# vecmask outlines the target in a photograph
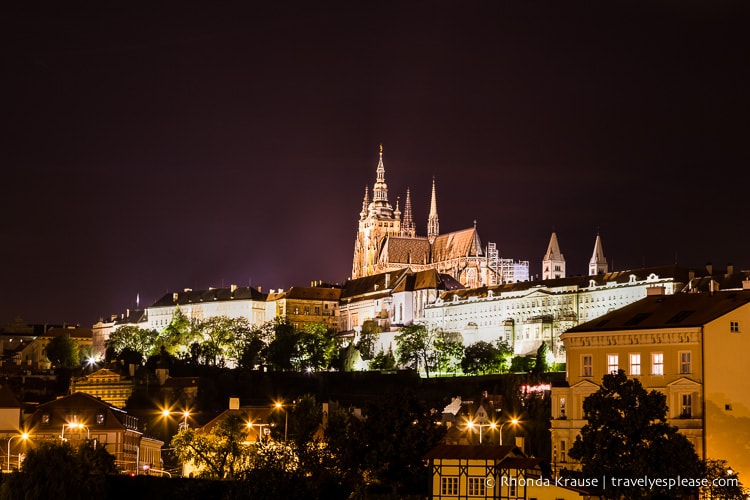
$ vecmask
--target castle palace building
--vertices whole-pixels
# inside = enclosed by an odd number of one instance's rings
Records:
[[[413,271],[435,270],[442,274],[447,274],[468,288],[528,280],[528,261],[515,262],[511,259],[500,259],[494,242],[483,248],[475,223],[473,227],[440,235],[435,183],[433,177],[430,207],[427,224],[427,236],[417,236],[412,213],[410,192],[407,188],[403,215],[397,201],[395,209],[389,202],[383,159],[383,149],[381,145],[371,200],[369,191],[366,186],[360,215],[357,236],[355,244],[351,278],[355,279],[407,268]]]

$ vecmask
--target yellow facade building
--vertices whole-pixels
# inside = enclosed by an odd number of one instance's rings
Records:
[[[552,388],[552,435],[553,465],[556,469],[577,467],[568,457],[569,450],[586,421],[583,414],[583,400],[597,390],[604,375],[622,369],[630,377],[639,379],[646,390],[658,390],[666,395],[668,408],[668,422],[679,428],[693,444],[700,459],[724,459],[736,471],[750,474],[750,394],[748,390],[746,356],[750,346],[750,290],[708,293],[685,293],[670,295],[654,295],[571,329],[561,336],[567,355],[567,386]]]

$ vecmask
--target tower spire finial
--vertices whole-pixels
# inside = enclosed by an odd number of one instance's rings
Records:
[[[435,239],[439,233],[439,223],[437,210],[436,195],[435,178],[433,175],[432,182],[432,190],[431,199],[430,210],[428,218],[428,238],[431,244]]]

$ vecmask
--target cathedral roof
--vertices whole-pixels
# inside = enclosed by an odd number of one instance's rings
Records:
[[[389,263],[414,264],[422,265],[430,263],[430,245],[428,239],[423,237],[412,238],[391,236],[387,238],[382,251],[387,253]]]
[[[475,226],[471,228],[439,235],[435,239],[432,249],[432,263],[439,262],[467,256],[482,256],[481,243]]]

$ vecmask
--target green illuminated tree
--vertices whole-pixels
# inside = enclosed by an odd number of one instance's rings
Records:
[[[295,346],[295,359],[299,369],[304,369],[309,368],[313,370],[327,369],[336,352],[336,343],[326,326],[321,323],[310,323],[304,325],[298,336]]]
[[[180,431],[173,437],[172,442],[176,455],[182,462],[192,462],[197,468],[201,469],[200,476],[217,479],[236,479],[242,476],[251,466],[252,461],[253,447],[243,444],[247,435],[247,424],[241,416],[232,414],[220,421],[208,431],[187,428]]]
[[[382,330],[375,320],[368,320],[363,323],[359,336],[359,340],[355,347],[358,349],[363,360],[368,361],[372,359],[375,354],[374,350],[377,340]]]
[[[469,374],[477,374],[498,373],[502,370],[504,357],[502,351],[491,343],[483,341],[479,341],[464,348],[464,355],[461,364],[464,373]]]
[[[66,333],[52,338],[44,349],[45,354],[54,367],[67,370],[72,370],[80,367],[81,362],[79,346],[78,342],[72,339],[70,335]]]
[[[434,331],[421,324],[413,324],[399,328],[399,333],[395,338],[397,347],[396,352],[400,364],[412,367],[418,371],[423,368],[428,379],[434,364],[434,344],[436,335]]]
[[[131,325],[126,325],[116,329],[105,342],[105,347],[110,350],[118,357],[124,350],[128,349],[139,354],[141,359],[139,364],[149,356],[158,352],[160,346],[158,342],[159,334],[154,330],[145,329]]]
[[[583,428],[569,452],[569,456],[581,462],[580,476],[584,478],[605,478],[609,480],[651,477],[666,478],[699,478],[702,474],[701,464],[693,446],[677,428],[668,424],[666,420],[667,411],[666,396],[658,391],[646,391],[638,379],[629,379],[623,370],[605,375],[600,389],[586,398],[583,404],[584,414],[588,422]],[[632,498],[652,499],[680,497],[697,493],[695,488],[676,487],[671,490],[665,487],[642,487],[608,483],[606,489],[601,491],[603,498],[613,499]]]

